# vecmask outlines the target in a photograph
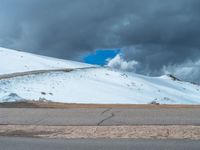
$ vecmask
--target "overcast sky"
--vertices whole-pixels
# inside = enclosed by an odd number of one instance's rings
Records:
[[[91,53],[98,49],[121,49],[121,58],[112,60],[112,65],[115,61],[135,64],[132,71],[148,75],[159,75],[171,73],[183,79],[200,82],[200,0],[0,0],[0,46],[32,52],[62,58],[82,61],[84,56]]]

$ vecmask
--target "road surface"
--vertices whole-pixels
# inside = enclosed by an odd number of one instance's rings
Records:
[[[93,68],[98,68],[96,67],[86,67],[82,68],[73,68],[75,69],[67,68],[55,69],[39,70],[30,71],[20,72],[13,73],[7,74],[0,74],[0,80],[14,78],[14,77],[18,77],[32,75],[43,74],[53,72],[70,72],[74,70],[78,70],[81,69],[81,70]]]
[[[3,125],[50,125],[54,126],[59,125],[57,126],[66,125],[68,126],[73,125],[78,125],[76,126],[86,125],[93,126],[100,125],[200,125],[200,108],[157,108],[153,109],[149,108],[81,108],[59,109],[23,108],[0,108],[0,124]]]
[[[134,150],[187,150],[199,150],[200,146],[200,141],[180,140],[145,140],[117,139],[119,140],[113,139],[83,139],[85,140],[77,139],[72,140],[52,139],[42,139],[30,138],[8,137],[0,137],[0,149],[3,150],[57,150]]]

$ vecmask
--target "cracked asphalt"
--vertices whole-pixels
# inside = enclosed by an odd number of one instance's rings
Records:
[[[42,125],[63,126],[69,126],[73,125],[78,126],[89,126],[120,125],[200,125],[200,108],[160,108],[156,109],[146,108],[90,108],[81,108],[59,109],[53,109],[31,108],[0,108],[0,125]]]

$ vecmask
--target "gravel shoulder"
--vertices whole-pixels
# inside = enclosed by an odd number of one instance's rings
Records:
[[[96,139],[100,138],[117,139],[183,139],[200,140],[200,127],[198,126],[163,126],[108,126],[45,126],[23,125],[1,125],[0,128],[0,136],[16,136],[29,137],[48,138],[71,139]]]

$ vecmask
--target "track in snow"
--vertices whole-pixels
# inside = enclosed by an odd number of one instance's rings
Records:
[[[20,72],[8,74],[0,75],[0,80],[13,78],[16,77],[26,76],[31,75],[35,75],[48,73],[53,72],[70,72],[74,70],[80,70],[87,69],[98,68],[96,67],[86,67],[82,68],[77,68],[73,69],[67,68],[60,69],[56,69],[40,70],[28,71],[24,72]]]

